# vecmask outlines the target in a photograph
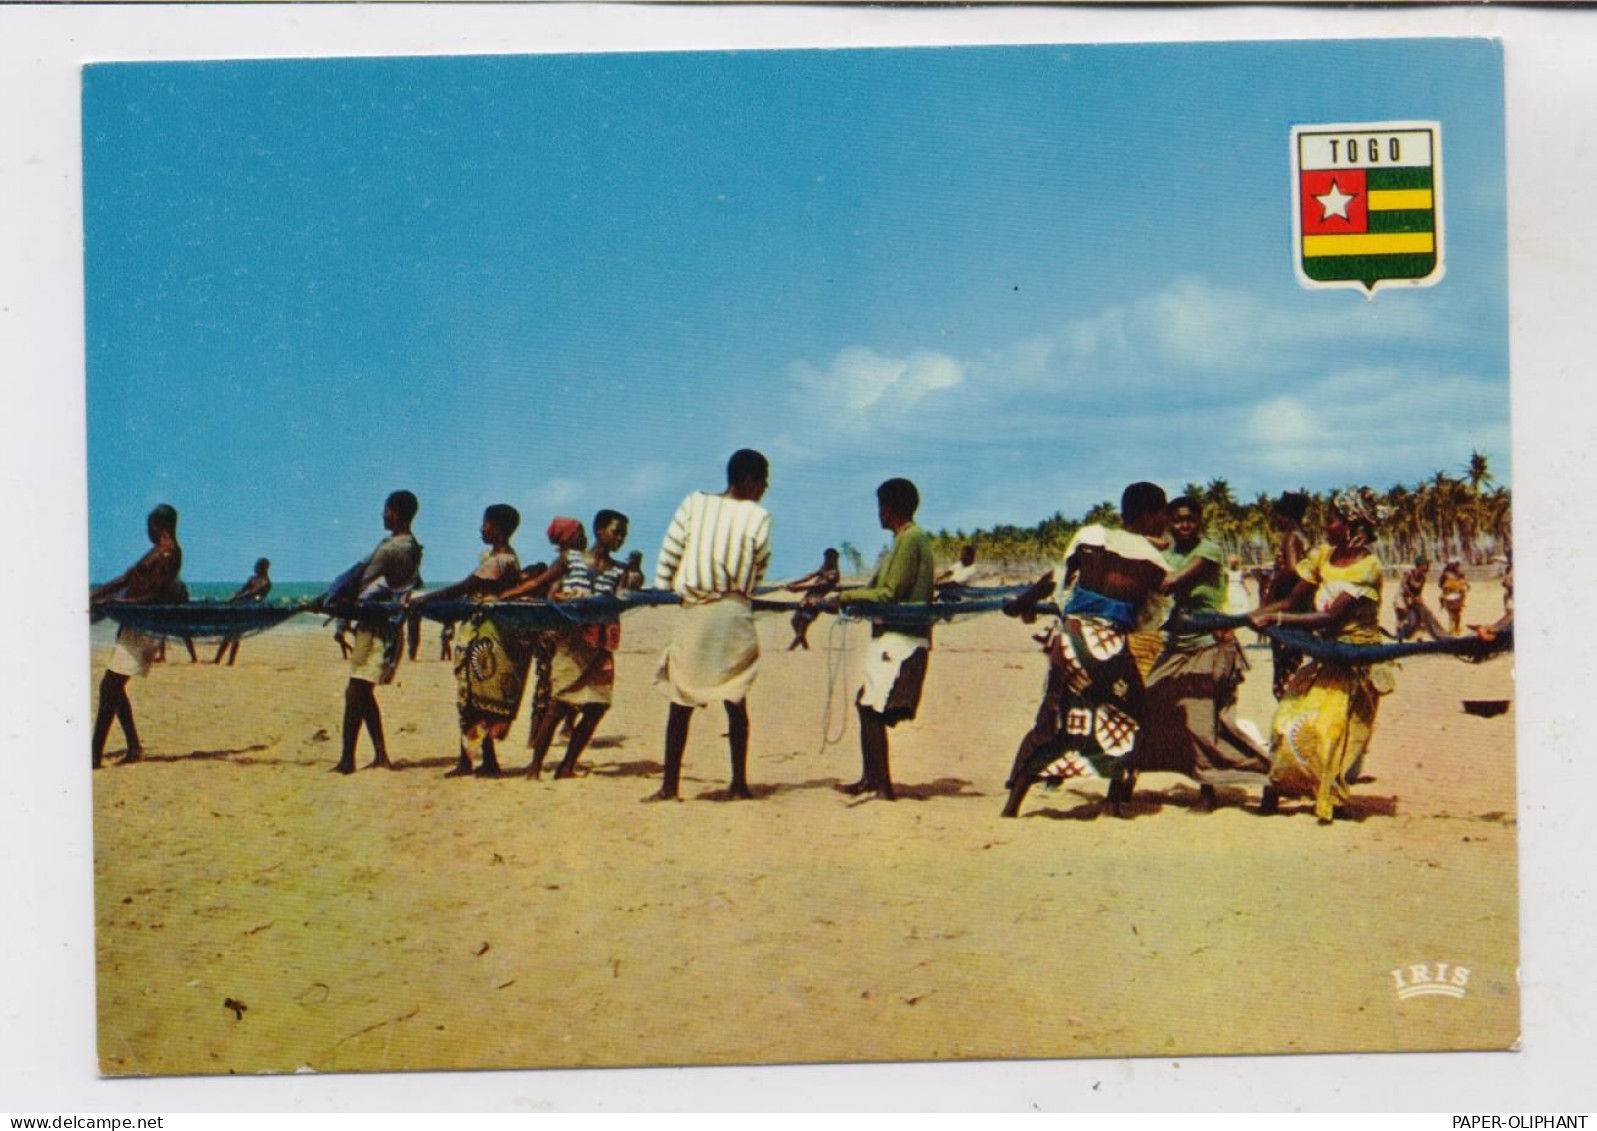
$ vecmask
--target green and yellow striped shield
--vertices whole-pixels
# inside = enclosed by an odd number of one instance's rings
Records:
[[[1396,122],[1347,125],[1305,125],[1292,128],[1291,138],[1295,264],[1300,283],[1309,287],[1355,287],[1372,294],[1382,285],[1432,286],[1444,275],[1440,126],[1435,122]]]

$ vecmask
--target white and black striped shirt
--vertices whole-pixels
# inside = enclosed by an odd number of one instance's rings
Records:
[[[655,587],[679,593],[689,604],[710,600],[732,593],[752,598],[769,565],[771,515],[755,502],[696,491],[680,504],[666,535],[657,560]]]

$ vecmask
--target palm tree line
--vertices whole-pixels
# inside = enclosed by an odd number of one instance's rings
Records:
[[[1475,450],[1457,475],[1441,470],[1413,485],[1397,484],[1378,494],[1392,513],[1377,534],[1376,553],[1389,565],[1408,562],[1421,555],[1438,561],[1457,560],[1468,565],[1483,565],[1512,550],[1510,488],[1495,484],[1488,455]],[[1108,500],[1095,505],[1077,520],[1058,512],[1031,527],[1003,524],[971,531],[941,529],[930,536],[939,562],[954,561],[967,543],[975,546],[980,560],[1009,571],[1027,571],[1041,564],[1058,562],[1075,531],[1088,524],[1118,525],[1118,507]],[[1217,542],[1227,557],[1238,557],[1246,567],[1269,564],[1274,552],[1273,494],[1260,493],[1247,502],[1238,498],[1228,480],[1216,477],[1206,484],[1188,483],[1182,493],[1203,504],[1207,536]],[[1311,498],[1305,522],[1312,534],[1323,532],[1335,490],[1304,491]]]

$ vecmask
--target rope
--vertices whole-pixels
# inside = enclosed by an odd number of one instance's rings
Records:
[[[848,616],[838,616],[828,629],[827,650],[827,693],[823,713],[821,742],[816,755],[823,754],[828,746],[839,744],[847,734],[848,716],[846,705],[842,713],[842,726],[835,738],[830,735],[837,686],[847,687],[846,672],[848,653],[848,633],[853,621]],[[836,660],[840,654],[841,661]]]

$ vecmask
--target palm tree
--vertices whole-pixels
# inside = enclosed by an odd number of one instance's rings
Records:
[[[1476,542],[1485,523],[1486,515],[1482,508],[1482,488],[1492,483],[1493,479],[1487,455],[1473,450],[1465,474],[1470,486],[1472,498],[1471,516],[1472,534],[1470,549],[1473,557],[1480,549]]]
[[[1106,500],[1093,506],[1084,516],[1083,525],[1097,525],[1119,526],[1120,518],[1118,507],[1110,501]]]

